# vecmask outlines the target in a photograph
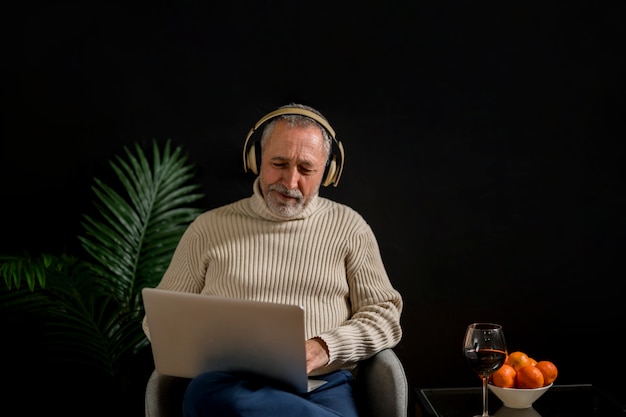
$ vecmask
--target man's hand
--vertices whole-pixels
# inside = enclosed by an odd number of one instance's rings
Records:
[[[305,345],[306,357],[307,369],[307,373],[309,373],[316,369],[326,365],[329,360],[329,356],[328,349],[326,345],[322,339],[318,338],[313,338],[306,341]]]

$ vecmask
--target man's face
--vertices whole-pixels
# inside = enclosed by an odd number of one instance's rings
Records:
[[[318,194],[325,168],[327,157],[324,147],[324,139],[320,128],[316,126],[297,127],[291,126],[285,121],[277,121],[272,133],[267,139],[262,150],[260,173],[260,186],[262,193],[269,208],[273,213],[285,217],[296,217],[305,209],[313,197]]]

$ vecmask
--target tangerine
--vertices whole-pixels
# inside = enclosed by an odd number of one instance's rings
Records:
[[[505,360],[505,364],[510,365],[517,371],[522,367],[530,364],[531,360],[527,354],[520,351],[516,351],[509,354]]]
[[[512,366],[504,364],[497,370],[491,375],[491,380],[493,385],[504,388],[515,388],[515,383],[516,371]]]
[[[544,377],[544,386],[548,385],[554,382],[554,381],[558,375],[558,369],[554,363],[550,361],[546,360],[538,361],[535,367],[541,371]]]
[[[516,371],[516,388],[539,388],[544,386],[544,378],[543,374],[541,370],[535,366],[527,365],[523,366]]]
[[[534,366],[538,363],[537,362],[534,358],[530,357],[529,358],[529,364],[533,366]]]

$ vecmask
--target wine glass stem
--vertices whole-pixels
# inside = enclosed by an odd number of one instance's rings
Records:
[[[484,376],[481,377],[482,381],[482,399],[483,409],[482,416],[480,417],[489,417],[488,406],[488,378]]]

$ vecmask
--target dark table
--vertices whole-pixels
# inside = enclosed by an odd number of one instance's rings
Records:
[[[598,388],[590,384],[577,384],[575,385],[554,385],[528,409],[514,409],[503,406],[501,402],[493,393],[489,392],[488,404],[490,415],[501,417],[626,417],[626,405],[620,403],[614,398]],[[482,406],[481,387],[474,388],[456,388],[416,389],[415,393],[417,401],[417,417],[470,417],[481,414]]]

